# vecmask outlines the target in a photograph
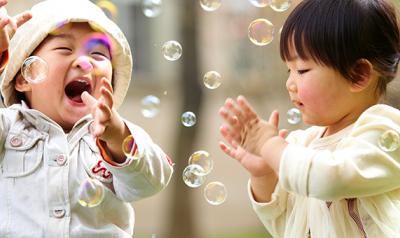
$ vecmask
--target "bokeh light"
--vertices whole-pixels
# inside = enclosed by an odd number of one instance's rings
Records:
[[[146,95],[141,101],[142,108],[141,109],[142,115],[147,118],[151,118],[155,117],[158,113],[159,111],[160,99],[157,97],[153,95]]]
[[[162,0],[143,0],[142,5],[142,11],[145,16],[150,18],[154,18],[160,15],[162,11]]]

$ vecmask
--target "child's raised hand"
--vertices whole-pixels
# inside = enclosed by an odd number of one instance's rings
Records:
[[[92,96],[86,91],[82,93],[82,99],[85,104],[89,106],[92,115],[95,121],[91,125],[90,130],[91,134],[102,139],[106,140],[111,136],[109,131],[107,128],[114,125],[113,123],[124,123],[121,121],[115,121],[120,119],[116,114],[112,107],[113,107],[113,90],[110,82],[107,78],[102,78],[100,82],[100,95],[98,99],[97,99]]]
[[[279,114],[275,111],[271,113],[269,121],[265,121],[260,118],[252,108],[251,106],[243,96],[239,96],[236,101],[231,99],[227,99],[224,106],[220,109],[219,113],[226,123],[220,127],[220,132],[224,138],[230,145],[234,147],[234,142],[241,146],[245,150],[256,155],[260,155],[260,152],[263,145],[267,140],[279,134],[278,129]]]
[[[232,141],[232,147],[229,146],[222,142],[221,141],[219,145],[222,151],[228,155],[230,157],[235,159],[254,177],[260,177],[265,176],[273,172],[273,171],[268,164],[266,160],[245,150],[239,145],[234,141]]]
[[[7,0],[0,0],[0,54],[8,49],[9,43],[9,41],[15,33],[18,27],[20,26],[32,18],[32,16],[30,12],[24,12],[19,14],[14,17],[10,17],[7,13],[5,6],[7,4]]]

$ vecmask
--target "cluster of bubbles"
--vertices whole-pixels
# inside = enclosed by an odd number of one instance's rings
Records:
[[[183,171],[182,176],[184,183],[189,187],[193,188],[197,188],[203,185],[206,180],[207,175],[209,175],[213,168],[213,161],[207,151],[202,150],[194,152],[189,158],[188,164]],[[214,205],[219,205],[225,202],[227,195],[227,191],[225,186],[222,182],[214,181],[209,183],[204,187],[203,194],[205,199],[209,204]]]

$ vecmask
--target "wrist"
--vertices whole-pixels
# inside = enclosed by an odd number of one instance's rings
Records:
[[[281,157],[285,148],[286,148],[287,144],[287,143],[283,137],[279,136],[276,136],[272,137],[264,143],[261,149],[260,153],[262,158],[266,158],[268,165],[272,168],[275,173],[275,174],[279,174],[279,169]]]

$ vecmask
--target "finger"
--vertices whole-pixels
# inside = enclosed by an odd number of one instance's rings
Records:
[[[102,135],[105,130],[105,126],[102,125],[97,123],[98,122],[92,122],[90,126],[90,132],[93,136],[98,137]]]
[[[288,134],[288,130],[286,129],[281,129],[279,132],[279,136],[283,138],[287,138],[286,137]]]
[[[113,106],[113,96],[111,92],[106,88],[102,86],[100,90],[101,94],[101,98],[100,96],[101,101],[105,103],[108,107],[112,108]]]
[[[228,147],[225,143],[221,142],[219,144],[220,149],[226,154],[230,157],[234,159],[238,159],[236,158],[236,154],[229,146]]]
[[[233,134],[228,128],[227,126],[223,125],[220,128],[220,132],[221,134],[228,143],[232,145],[233,141],[240,141],[241,137],[236,134]]]
[[[250,104],[243,95],[239,95],[237,99],[238,104],[243,112],[246,118],[246,119],[251,120],[257,118],[258,118],[258,116],[257,114]]]
[[[0,7],[4,7],[8,2],[7,0],[0,0]]]
[[[236,102],[233,99],[229,98],[227,99],[226,99],[224,107],[234,115],[237,117],[238,121],[243,121],[244,118],[241,111],[235,106]]]
[[[85,91],[81,94],[81,98],[83,102],[83,103],[91,108],[92,108],[96,105],[98,101],[86,91]]]
[[[219,114],[230,126],[237,127],[239,126],[239,121],[236,115],[234,116],[229,115],[229,114],[225,108],[224,107],[220,108],[219,113]]]
[[[109,80],[105,77],[104,76],[101,80],[101,84],[107,88],[112,94],[113,92],[113,87],[112,89],[111,81]]]
[[[103,102],[99,102],[98,105],[98,111],[96,117],[99,123],[103,124],[107,124],[110,120],[112,112],[110,108]]]
[[[25,23],[32,18],[32,16],[31,12],[27,11],[22,13],[21,13],[15,16],[14,15],[14,19],[16,23],[17,27],[19,27],[23,24]]]
[[[276,127],[278,127],[279,123],[279,115],[278,111],[274,110],[271,114],[269,119],[269,123]]]

